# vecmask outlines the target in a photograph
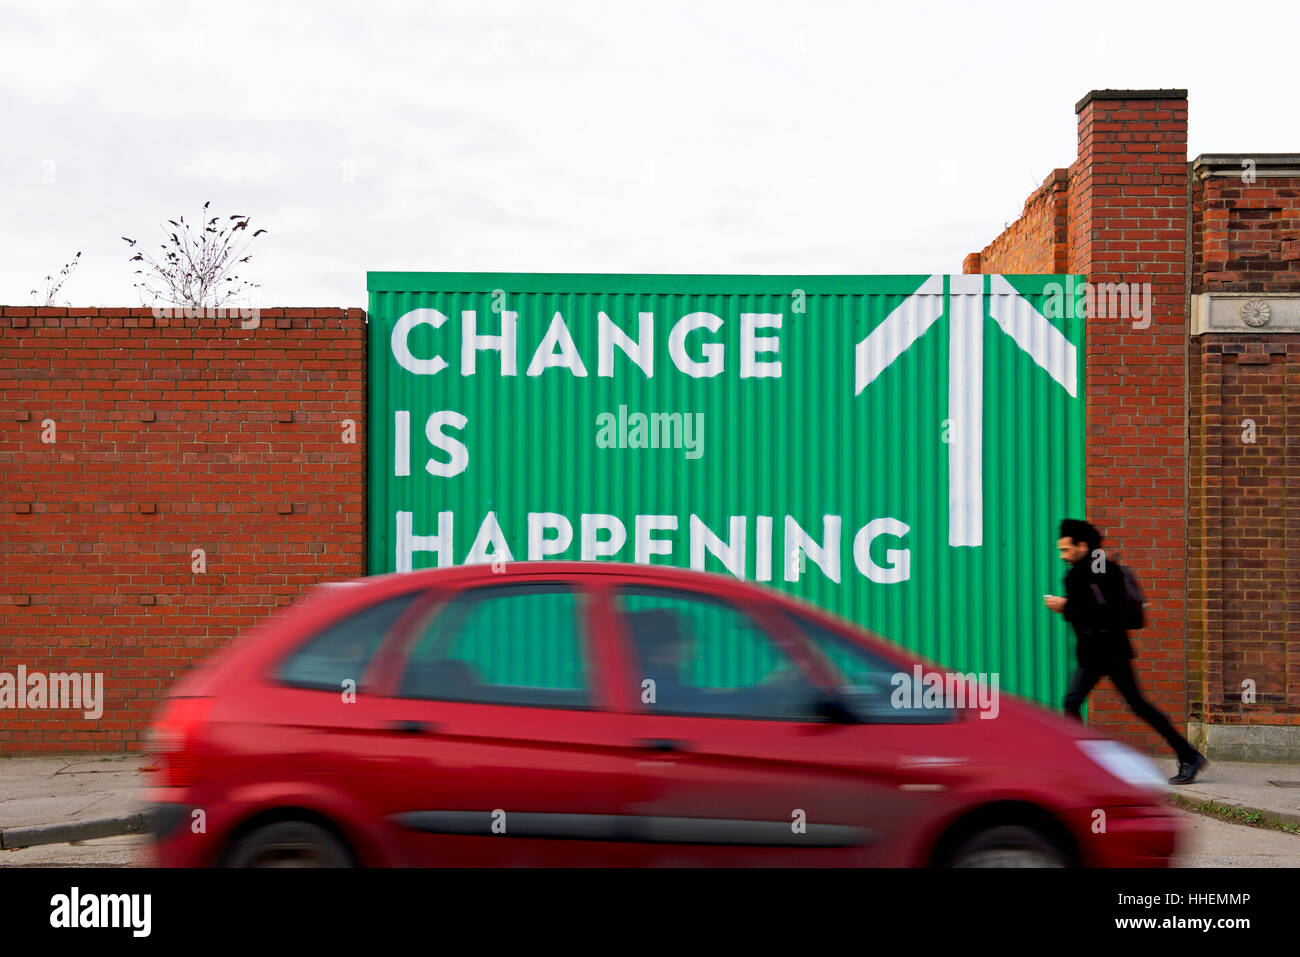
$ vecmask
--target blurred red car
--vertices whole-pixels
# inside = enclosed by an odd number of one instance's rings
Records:
[[[1076,723],[1006,695],[984,712],[959,701],[925,702],[915,686],[917,658],[784,595],[722,576],[640,565],[546,562],[444,569],[370,578],[332,589],[265,622],[172,688],[154,728],[158,781],[150,790],[157,862],[167,866],[716,865],[1165,866],[1176,849],[1182,822],[1164,800],[1165,782],[1145,757]]]

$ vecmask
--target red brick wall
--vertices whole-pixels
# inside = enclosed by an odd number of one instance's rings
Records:
[[[980,253],[968,258],[963,271],[975,273],[1042,274],[1061,274],[1066,272],[1068,261],[1068,220],[1069,170],[1056,169],[1026,201],[1022,215]]]
[[[1078,155],[1068,170],[1057,170],[1026,202],[1024,215],[981,252],[966,258],[964,269],[986,273],[1041,272],[1084,274],[1091,283],[1151,284],[1154,303],[1148,321],[1134,316],[1090,316],[1086,325],[1087,517],[1107,534],[1106,546],[1137,570],[1148,600],[1150,626],[1134,635],[1139,681],[1147,696],[1180,727],[1187,718],[1185,676],[1186,487],[1186,401],[1187,103],[1185,91],[1095,91],[1078,104]],[[1107,682],[1090,699],[1090,720],[1151,750],[1162,751],[1166,745],[1130,712]]]
[[[1127,317],[1090,317],[1086,326],[1087,494],[1089,518],[1107,533],[1106,547],[1115,549],[1139,574],[1148,600],[1149,626],[1134,635],[1137,675],[1147,697],[1179,727],[1186,721],[1186,361],[1188,304],[1185,285],[1187,246],[1187,91],[1169,91],[1158,96],[1098,91],[1078,105],[1079,146],[1070,200],[1070,272],[1086,274],[1091,283],[1151,284],[1154,302],[1147,329]],[[1153,750],[1165,749],[1164,742],[1128,710],[1108,683],[1091,700],[1090,718]]]
[[[276,605],[286,604],[314,582],[365,573],[365,318],[361,309],[264,309],[258,328],[242,329],[238,319],[157,319],[142,309],[44,309],[4,307],[0,310],[0,476],[5,490],[0,537],[0,670],[104,672],[106,705],[100,721],[84,720],[79,712],[0,711],[0,751],[7,753],[64,750],[117,750],[136,745],[158,698],[176,676]],[[206,573],[194,574],[192,553],[206,551]],[[42,443],[45,420],[53,420],[55,442]],[[355,443],[344,442],[345,419],[355,422]]]
[[[1256,292],[1265,295],[1300,291],[1300,157],[1288,156],[1211,155],[1186,165],[1186,99],[1181,91],[1155,96],[1101,90],[1079,104],[1079,154],[1053,204],[1067,208],[1067,271],[1086,274],[1091,282],[1151,282],[1157,303],[1150,329],[1092,316],[1087,337],[1088,500],[1090,517],[1111,534],[1108,543],[1133,560],[1154,602],[1153,626],[1139,634],[1139,675],[1155,702],[1179,721],[1300,725],[1300,648],[1294,640],[1300,602],[1300,460],[1300,334],[1188,336],[1189,293]],[[1044,225],[1044,189],[1028,200],[1023,218],[962,265],[967,272],[1013,271],[1057,261],[1061,242]],[[1093,719],[1158,750],[1159,740],[1130,718],[1111,690],[1094,696]],[[1257,701],[1242,703],[1243,680],[1255,682]],[[1187,504],[1182,503],[1183,470],[1187,473]],[[1254,443],[1243,437],[1250,424]]]
[[[1191,609],[1190,708],[1193,716],[1214,724],[1300,724],[1300,647],[1294,642],[1294,623],[1300,620],[1300,559],[1293,545],[1300,533],[1300,416],[1293,411],[1300,407],[1300,335],[1216,335],[1197,336],[1192,348],[1192,491],[1189,601]],[[1257,697],[1251,704],[1242,701],[1243,681],[1253,680]]]
[[[1300,334],[1204,334],[1193,339],[1191,354],[1192,469],[1190,615],[1193,655],[1190,664],[1193,714],[1212,724],[1300,725],[1300,648],[1294,641],[1295,623],[1300,620],[1300,560],[1293,544],[1300,532],[1300,390]],[[1201,157],[1193,167],[1194,239],[1194,292],[1256,292],[1263,295],[1300,292],[1300,182],[1295,163],[1281,162],[1285,174],[1263,162],[1244,179],[1240,157]],[[1242,702],[1245,680],[1255,683],[1256,701]]]
[[[1193,176],[1194,229],[1193,256],[1194,292],[1233,291],[1300,291],[1300,179],[1294,176],[1269,176],[1264,169],[1256,169],[1253,182],[1246,182],[1239,176]]]

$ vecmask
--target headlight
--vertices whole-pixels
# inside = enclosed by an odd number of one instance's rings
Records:
[[[1110,740],[1080,740],[1077,744],[1087,757],[1110,774],[1131,785],[1157,791],[1169,790],[1168,784],[1151,760],[1139,752],[1121,743]]]

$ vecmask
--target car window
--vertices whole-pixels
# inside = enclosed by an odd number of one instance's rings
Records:
[[[800,615],[787,614],[786,618],[828,665],[846,705],[860,720],[877,723],[934,723],[953,720],[956,714],[947,707],[925,707],[924,688],[918,687],[913,671],[904,669],[862,647],[838,632]]]
[[[276,673],[279,682],[297,687],[340,691],[349,680],[360,684],[367,666],[401,614],[415,598],[415,593],[409,593],[370,606],[330,625],[298,648],[283,661]]]
[[[730,602],[699,594],[668,589],[626,587],[618,591],[617,599],[631,648],[637,694],[645,708],[653,713],[786,720],[816,720],[820,691],[758,622]]]
[[[465,702],[584,709],[592,704],[584,652],[581,596],[570,587],[558,584],[492,586],[465,591],[448,601],[414,642],[398,688],[399,696]]]

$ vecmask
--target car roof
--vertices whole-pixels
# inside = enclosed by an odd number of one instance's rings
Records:
[[[761,603],[821,620],[848,631],[867,642],[876,653],[902,664],[925,661],[859,624],[769,585],[741,580],[732,576],[675,567],[601,561],[539,561],[507,563],[504,573],[494,572],[491,564],[453,566],[321,582],[288,606],[283,606],[241,635],[240,639],[186,677],[180,695],[205,693],[206,682],[220,679],[218,658],[229,659],[228,665],[259,667],[280,651],[280,645],[374,603],[428,589],[447,588],[454,591],[481,586],[501,586],[516,582],[555,580],[621,582],[679,587],[753,606]],[[284,627],[284,641],[261,644],[259,635],[281,632]],[[249,649],[246,655],[233,654],[238,646]]]
[[[839,621],[844,625],[861,629],[857,623],[845,620],[801,598],[778,589],[767,583],[755,583],[729,575],[670,566],[606,561],[522,561],[505,563],[501,572],[494,572],[491,564],[463,565],[390,573],[319,584],[312,591],[312,599],[317,608],[332,608],[401,594],[415,589],[444,587],[458,589],[528,580],[559,579],[613,582],[624,581],[701,591],[734,600],[775,603]]]
[[[625,581],[669,587],[679,586],[735,600],[771,603],[848,628],[896,651],[904,650],[861,624],[767,583],[758,583],[728,575],[674,566],[605,561],[552,561],[521,561],[505,563],[501,572],[494,572],[492,564],[460,565],[368,576],[323,586],[329,590],[320,596],[321,602],[335,607],[333,599],[350,604],[349,599],[395,596],[411,590],[444,586],[457,589],[477,586],[506,584],[512,580],[536,580],[550,578],[614,582]]]
[[[462,565],[403,572],[388,573],[349,580],[346,584],[361,584],[402,581],[416,586],[459,585],[480,581],[487,583],[500,583],[514,577],[612,578],[650,580],[697,587],[703,584],[711,584],[726,592],[742,592],[772,596],[780,593],[728,575],[671,566],[605,561],[514,561],[495,566],[491,564]]]

